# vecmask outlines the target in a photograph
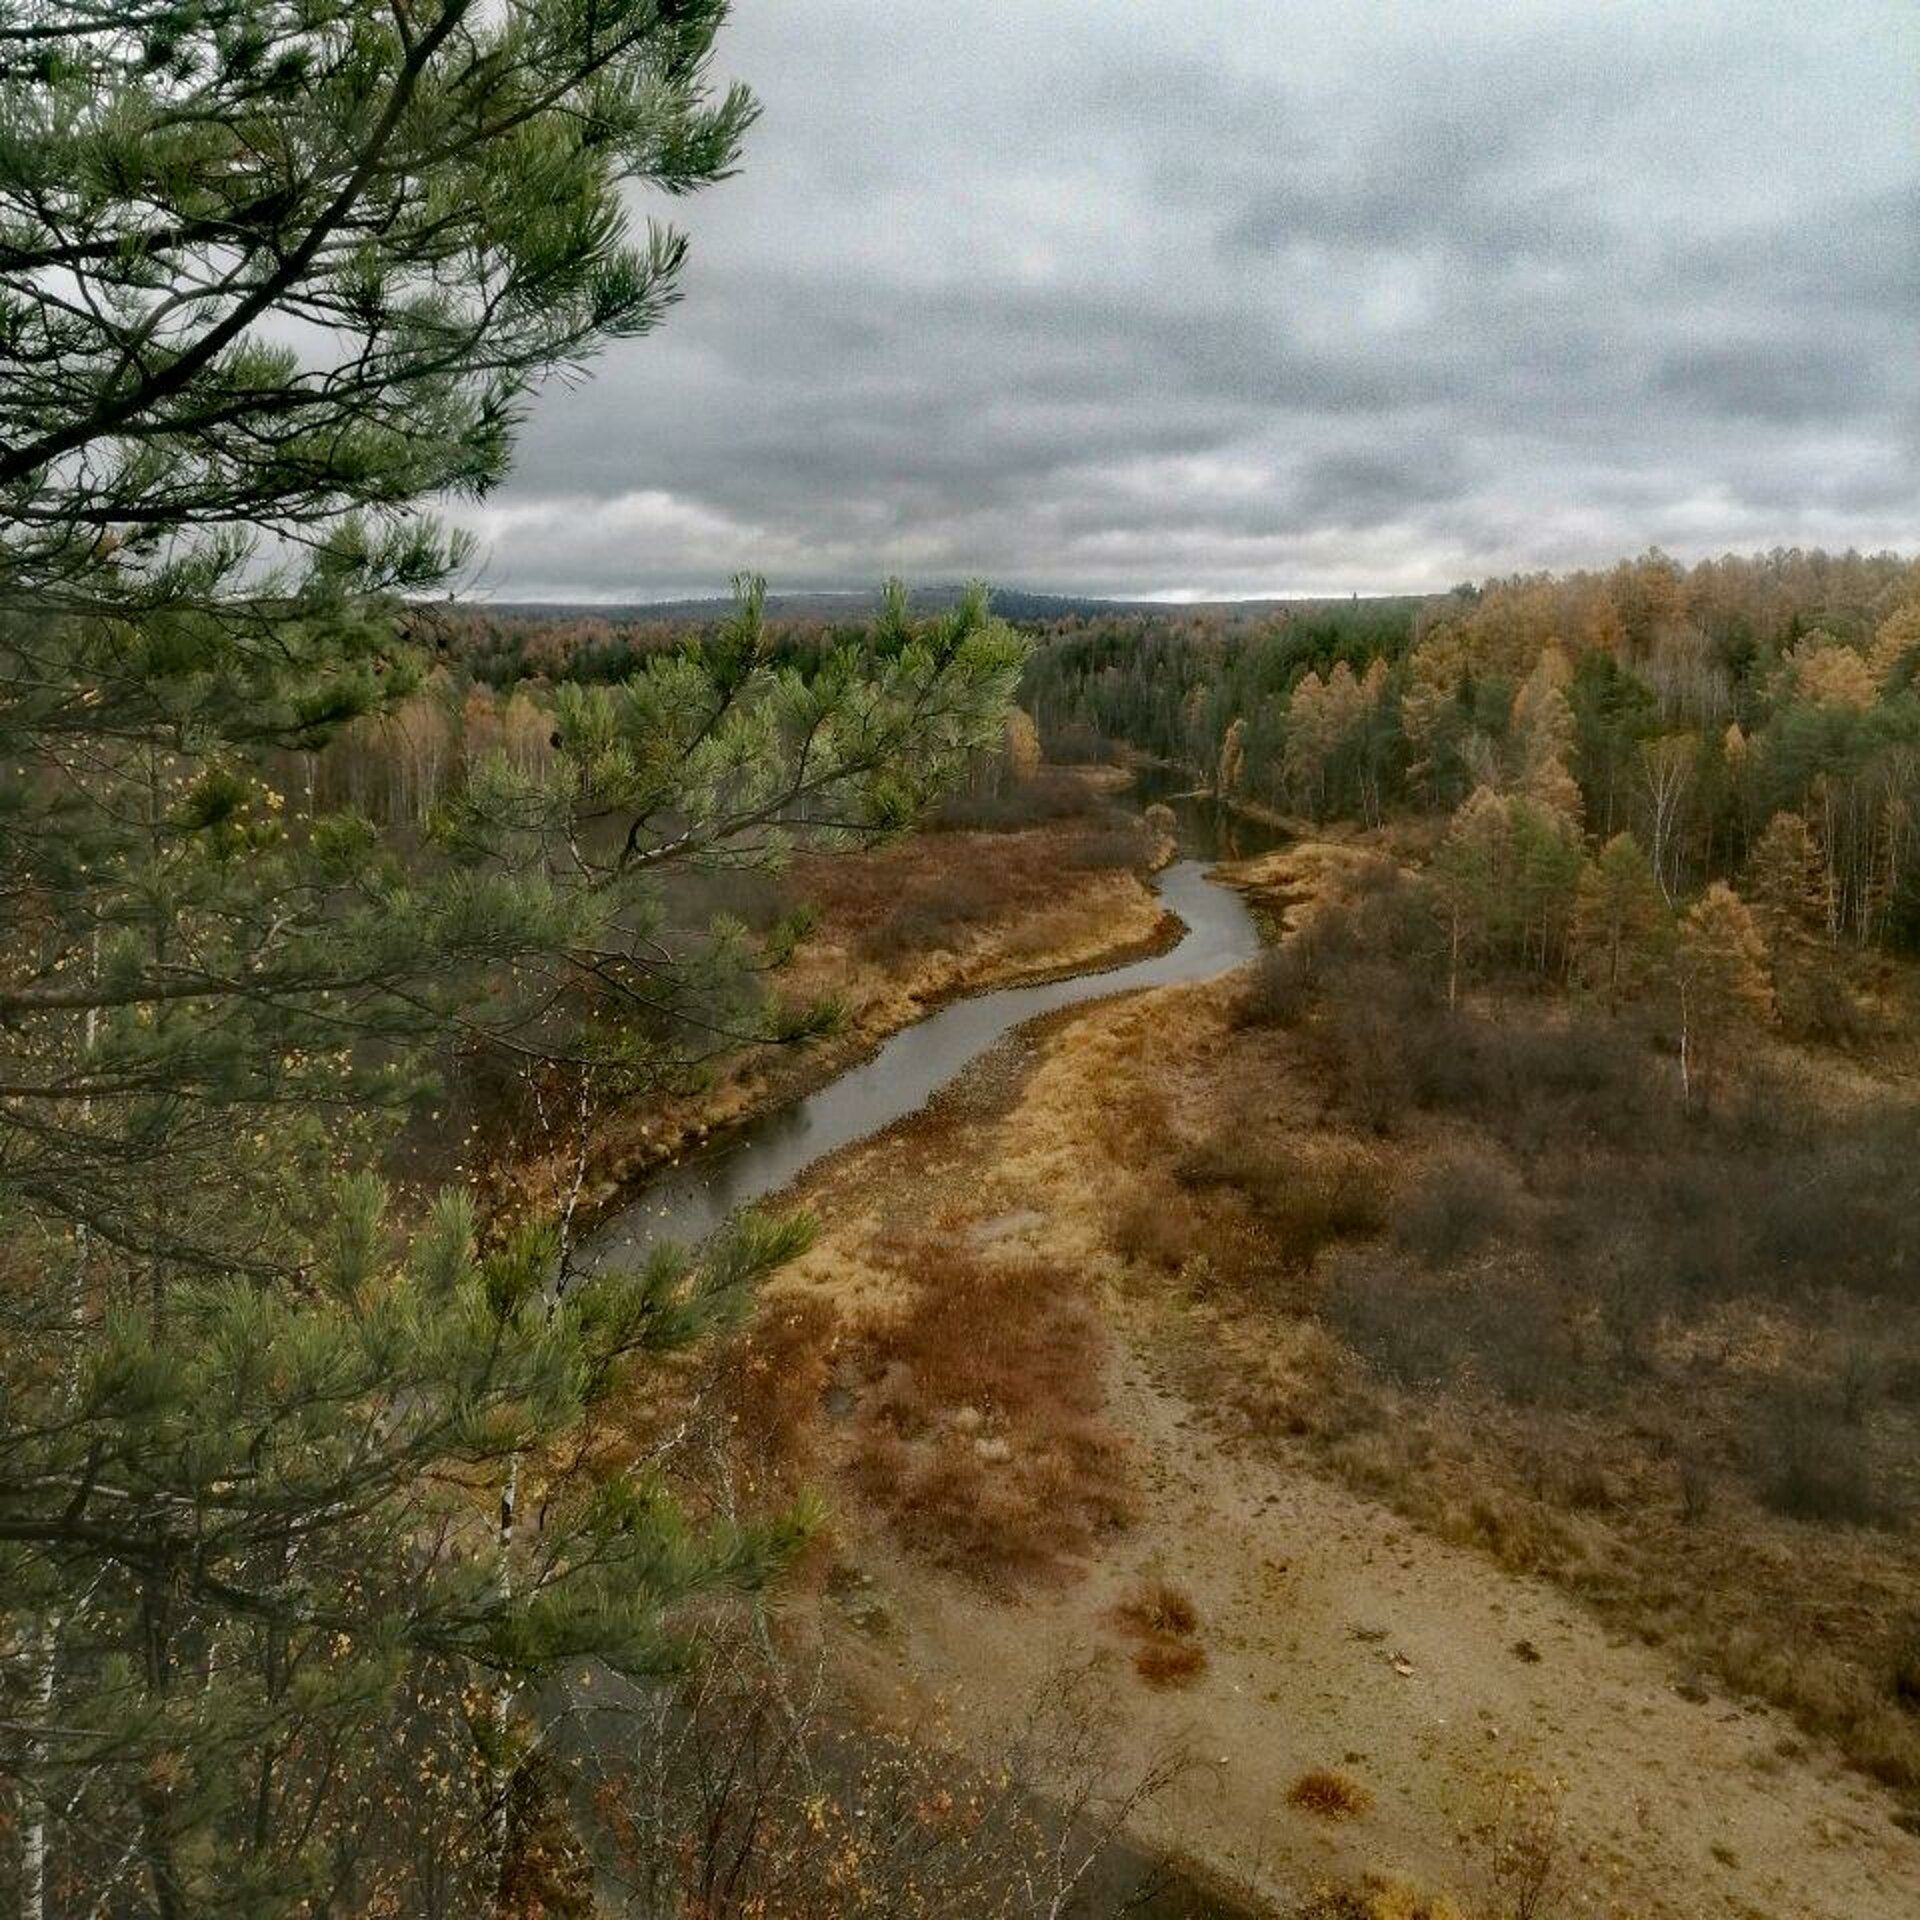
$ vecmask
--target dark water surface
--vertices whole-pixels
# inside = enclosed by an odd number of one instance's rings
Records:
[[[731,1137],[650,1181],[594,1236],[589,1258],[611,1264],[662,1238],[694,1244],[712,1232],[736,1209],[780,1192],[816,1161],[916,1111],[1010,1030],[1035,1017],[1084,1002],[1140,989],[1210,979],[1253,958],[1261,945],[1255,925],[1238,892],[1208,877],[1205,861],[1221,857],[1228,844],[1240,855],[1283,837],[1212,806],[1171,795],[1184,856],[1159,876],[1156,890],[1186,927],[1181,940],[1164,953],[1115,968],[1033,986],[1002,989],[959,1000],[889,1038],[875,1055],[793,1104],[749,1123]],[[1145,802],[1161,796],[1145,788],[1136,797]]]
[[[661,1238],[694,1244],[713,1231],[737,1208],[782,1191],[816,1161],[916,1111],[1011,1029],[1034,1017],[1087,1001],[1133,990],[1212,978],[1251,959],[1261,944],[1253,920],[1237,892],[1210,879],[1198,860],[1180,860],[1159,877],[1162,902],[1186,924],[1183,938],[1166,952],[1104,972],[1087,973],[1039,985],[998,990],[954,1002],[889,1038],[876,1054],[805,1098],[747,1124],[734,1137],[653,1179],[595,1235],[589,1257],[610,1264]]]
[[[1183,853],[1207,861],[1243,860],[1284,846],[1290,837],[1286,830],[1222,804],[1197,785],[1189,769],[1160,765],[1146,765],[1136,769],[1128,799],[1142,807],[1159,802],[1174,811]]]

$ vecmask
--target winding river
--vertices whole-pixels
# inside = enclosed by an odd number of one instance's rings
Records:
[[[1163,798],[1176,814],[1181,856],[1157,878],[1156,892],[1185,928],[1173,947],[1141,960],[1035,985],[996,990],[958,1001],[890,1037],[875,1054],[796,1103],[751,1122],[726,1140],[649,1183],[593,1237],[588,1258],[610,1265],[663,1238],[693,1244],[717,1228],[733,1210],[781,1192],[818,1160],[912,1113],[1009,1032],[1031,1019],[1069,1006],[1141,989],[1212,978],[1251,959],[1260,948],[1259,932],[1239,893],[1208,876],[1213,861],[1261,852],[1284,837],[1264,826],[1235,818],[1172,790],[1175,778],[1148,773],[1130,798],[1139,805]],[[1249,1910],[1221,1899],[1188,1880],[1183,1870],[1122,1841],[1100,1865],[1082,1893],[1096,1904],[1110,1888],[1115,1906],[1143,1916],[1178,1914],[1184,1920],[1249,1920]],[[571,1737],[616,1748],[630,1735],[619,1720],[589,1732],[598,1715],[614,1711],[631,1683],[611,1683],[588,1706],[582,1692],[568,1689],[569,1710],[581,1720]]]
[[[628,1258],[657,1239],[696,1244],[739,1208],[782,1191],[816,1162],[916,1111],[1005,1035],[1028,1020],[1075,1004],[1146,988],[1210,979],[1249,960],[1259,949],[1258,931],[1238,892],[1209,877],[1209,863],[1224,855],[1244,855],[1278,839],[1271,831],[1225,820],[1203,804],[1172,796],[1182,855],[1157,878],[1158,895],[1186,929],[1175,945],[1160,953],[1119,967],[965,997],[893,1035],[873,1055],[813,1093],[747,1124],[727,1139],[650,1182],[595,1235],[591,1257],[604,1263]]]

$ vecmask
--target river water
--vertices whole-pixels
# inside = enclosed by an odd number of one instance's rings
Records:
[[[1238,892],[1208,877],[1208,863],[1230,846],[1238,854],[1273,832],[1234,821],[1206,803],[1171,795],[1183,855],[1157,878],[1159,898],[1185,925],[1178,943],[1159,954],[1115,968],[1030,986],[1000,989],[957,1001],[890,1037],[873,1056],[806,1097],[748,1123],[731,1136],[652,1180],[595,1235],[590,1258],[605,1263],[628,1260],[653,1241],[697,1243],[719,1227],[734,1210],[782,1191],[818,1160],[916,1111],[1008,1032],[1029,1020],[1082,1002],[1146,988],[1210,979],[1251,959],[1261,944],[1252,918]]]

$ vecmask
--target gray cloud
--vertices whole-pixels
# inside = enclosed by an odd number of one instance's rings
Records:
[[[1038,0],[899,7],[874,0],[742,1],[724,52],[766,102],[741,177],[677,210],[695,237],[686,299],[660,334],[604,355],[587,383],[539,397],[511,485],[466,516],[486,540],[485,588],[506,596],[633,598],[714,589],[742,565],[792,587],[865,585],[884,572],[1113,593],[1272,593],[1439,587],[1472,573],[1600,561],[1656,542],[1682,552],[1776,543],[1909,544],[1920,518],[1920,383],[1911,338],[1920,285],[1920,161],[1912,142],[1905,0],[1788,10],[1765,0],[1585,7],[1553,0],[1488,0],[1486,5]]]

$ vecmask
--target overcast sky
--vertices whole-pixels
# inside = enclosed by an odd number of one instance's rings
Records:
[[[683,302],[658,334],[604,353],[584,387],[540,396],[509,488],[470,515],[489,553],[478,584],[498,597],[633,599],[718,590],[736,568],[763,570],[778,588],[868,586],[885,574],[1100,593],[1199,596],[1433,589],[1497,571],[1601,562],[1657,543],[1683,555],[1784,544],[1920,546],[1920,11],[1911,0],[1577,0],[738,0],[721,58],[764,102],[739,177],[678,210],[694,241]]]

